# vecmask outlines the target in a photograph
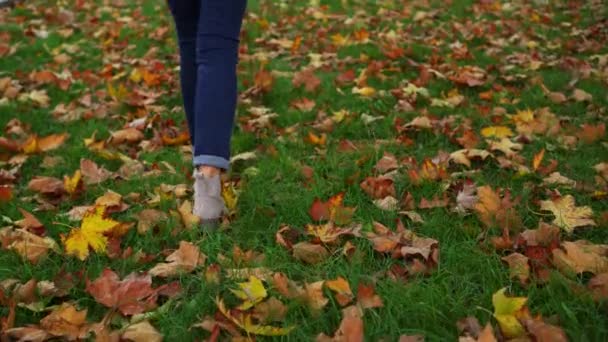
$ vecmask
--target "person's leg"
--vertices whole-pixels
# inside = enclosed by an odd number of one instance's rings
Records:
[[[247,0],[201,0],[196,48],[197,82],[194,107],[195,111],[194,122],[196,134],[194,138],[194,165],[201,165],[225,170],[229,168],[230,144],[237,99],[237,89],[236,68],[238,60],[239,35]]]
[[[170,10],[174,19],[178,38],[178,42],[180,53],[180,81],[182,94],[191,141],[194,145],[194,138],[196,135],[194,115],[195,115],[194,100],[197,83],[196,48],[197,32],[199,20],[200,8],[201,0],[168,0]]]
[[[247,0],[201,0],[196,46],[197,81],[194,106],[195,113],[194,118],[195,131],[193,147],[194,153],[193,162],[195,166],[194,201],[193,213],[202,218],[203,222],[213,222],[220,218],[225,208],[221,193],[220,169],[229,169],[230,145],[237,99],[237,88],[236,69],[238,58],[239,35]]]

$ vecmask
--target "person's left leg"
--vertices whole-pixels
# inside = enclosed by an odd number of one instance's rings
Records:
[[[237,85],[236,68],[238,60],[239,35],[246,4],[246,0],[201,0],[196,48],[197,82],[194,107],[195,111],[194,119],[196,134],[194,138],[194,164],[214,167],[225,170],[229,169],[230,145],[237,99]]]
[[[219,219],[225,208],[221,193],[220,169],[229,169],[230,145],[237,99],[237,87],[236,68],[238,60],[239,35],[247,0],[201,0],[196,46],[197,83],[196,88],[194,110],[195,135],[193,139],[193,162],[195,166],[194,201],[193,213],[207,222]]]

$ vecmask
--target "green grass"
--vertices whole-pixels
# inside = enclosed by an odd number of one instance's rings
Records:
[[[315,198],[325,199],[344,190],[346,205],[358,207],[353,219],[369,230],[374,220],[393,227],[398,214],[378,209],[357,184],[375,172],[373,167],[386,151],[399,157],[432,158],[440,151],[452,152],[461,149],[445,134],[429,131],[407,133],[416,144],[407,147],[396,143],[395,118],[407,122],[427,112],[442,119],[454,115],[459,122],[468,117],[475,131],[492,124],[492,117],[481,110],[501,106],[509,112],[547,107],[568,126],[559,135],[574,135],[579,125],[605,123],[608,103],[606,78],[594,74],[573,86],[594,95],[591,103],[551,103],[532,79],[539,78],[548,89],[570,95],[576,73],[560,66],[560,57],[572,57],[601,69],[590,57],[607,53],[606,34],[586,38],[600,45],[597,51],[574,52],[561,45],[551,50],[547,43],[572,41],[569,30],[584,30],[599,22],[597,10],[583,4],[580,12],[558,4],[545,7],[524,6],[522,10],[475,13],[473,1],[456,1],[446,6],[443,1],[419,2],[373,1],[321,1],[329,14],[354,15],[359,9],[372,16],[383,6],[394,11],[376,16],[373,23],[359,22],[346,26],[343,19],[316,20],[307,15],[308,1],[283,2],[251,0],[242,42],[250,54],[274,51],[265,42],[272,38],[304,38],[299,52],[293,55],[287,50],[270,59],[264,70],[294,73],[308,66],[311,53],[333,52],[328,66],[314,71],[323,83],[315,93],[292,87],[291,77],[276,76],[272,90],[239,105],[239,116],[246,117],[250,106],[266,106],[279,115],[272,127],[253,134],[236,125],[232,147],[235,154],[273,145],[277,154],[259,153],[256,162],[234,167],[230,177],[241,180],[237,214],[227,231],[204,234],[192,231],[171,234],[179,220],[172,216],[155,231],[139,236],[134,229],[123,238],[121,247],[159,256],[152,263],[138,263],[131,258],[114,260],[94,253],[85,261],[54,253],[34,266],[12,251],[0,250],[0,279],[54,280],[60,272],[83,273],[67,298],[47,300],[50,306],[68,299],[87,309],[89,322],[99,322],[108,310],[85,292],[85,279],[95,279],[105,267],[123,276],[135,271],[145,271],[162,260],[161,251],[176,248],[180,240],[193,241],[209,258],[208,264],[218,262],[218,254],[229,255],[234,245],[266,254],[261,265],[298,281],[308,282],[345,277],[355,291],[359,283],[376,282],[376,289],[385,306],[364,313],[365,339],[395,341],[401,335],[423,334],[428,341],[455,340],[458,335],[456,321],[474,315],[484,324],[492,321],[492,294],[504,286],[514,294],[529,297],[529,310],[547,317],[555,316],[572,341],[600,341],[608,339],[608,308],[605,302],[595,302],[576,285],[585,285],[590,275],[569,278],[555,271],[547,284],[519,285],[500,258],[507,255],[476,239],[485,229],[475,215],[459,216],[446,208],[418,209],[426,223],[406,225],[418,234],[439,240],[440,264],[429,276],[415,276],[401,283],[381,275],[396,261],[375,252],[367,239],[353,239],[357,249],[351,260],[336,254],[317,265],[302,264],[275,242],[275,233],[283,223],[299,229],[312,222],[307,211]],[[0,204],[1,215],[14,221],[21,218],[18,207],[34,213],[44,224],[48,235],[58,241],[76,224],[63,215],[75,206],[91,204],[109,189],[121,194],[140,193],[141,200],[130,201],[128,211],[112,216],[119,221],[135,221],[137,212],[148,207],[145,200],[159,185],[187,183],[191,163],[176,146],[141,152],[137,146],[117,147],[124,153],[133,153],[149,169],[165,161],[177,170],[176,174],[165,172],[159,177],[112,180],[86,188],[82,196],[61,201],[56,211],[37,211],[26,184],[36,175],[64,177],[79,168],[80,158],[87,158],[114,172],[121,166],[121,161],[103,159],[84,145],[83,140],[95,134],[102,140],[134,118],[138,109],[183,125],[184,111],[172,109],[180,106],[175,37],[169,14],[163,2],[142,0],[94,14],[101,1],[90,2],[91,9],[75,10],[75,21],[68,26],[49,19],[57,7],[35,0],[4,14],[0,26],[10,36],[9,47],[19,44],[15,54],[0,57],[0,76],[20,83],[23,94],[38,88],[48,91],[50,105],[42,109],[31,102],[14,99],[0,101],[0,127],[17,118],[40,136],[68,131],[70,139],[58,150],[31,156],[20,169],[12,201]],[[467,101],[456,109],[432,107],[427,99],[419,99],[415,112],[405,114],[395,109],[397,101],[388,92],[418,78],[418,69],[409,62],[428,64],[439,57],[445,65],[475,65],[488,70],[494,80],[479,88],[458,88]],[[190,327],[216,312],[214,298],[219,294],[230,304],[237,304],[228,289],[235,287],[235,280],[225,279],[218,285],[206,283],[203,269],[177,278],[184,291],[155,314],[152,323],[170,341],[202,340],[209,333]],[[52,117],[53,108],[92,95],[94,105],[105,106],[111,101],[105,94],[108,84],[136,87],[126,79],[136,65],[142,63],[162,63],[165,80],[161,85],[142,89],[161,94],[152,107],[144,108],[124,104],[107,107],[107,116],[62,123]],[[594,166],[608,158],[606,137],[590,145],[578,144],[575,151],[565,149],[556,136],[539,136],[520,152],[529,167],[533,156],[545,147],[545,161],[558,160],[557,171],[568,178],[594,186]],[[506,188],[522,200],[517,209],[527,229],[534,229],[545,216],[538,215],[538,201],[549,198],[539,175],[518,175],[489,161],[475,164],[480,171],[471,176],[477,185]],[[289,310],[284,325],[296,325],[296,329],[282,340],[310,340],[322,332],[331,336],[341,323],[341,308],[327,290],[330,303],[320,312],[311,312],[304,304],[283,299]],[[335,77],[350,68],[358,75],[369,66],[358,58],[364,53],[371,60],[386,62],[385,70],[369,76],[368,85],[388,93],[367,99],[350,93],[352,86],[336,86]],[[112,66],[112,72],[92,87],[77,78],[66,92],[55,85],[34,85],[26,75],[39,70],[86,72],[99,75]],[[344,108],[350,114],[343,122],[335,124],[322,154],[303,139],[310,130],[319,109],[330,115]],[[411,191],[416,201],[444,193],[444,185],[433,181],[415,186],[404,172],[396,177],[397,196]],[[537,54],[544,64],[537,71],[528,70],[525,65],[515,65],[506,75],[525,74],[526,79],[508,83],[496,69],[507,65],[507,57],[514,54]],[[593,199],[590,192],[559,187],[560,193],[574,195],[578,205],[588,205],[594,210],[597,223],[608,208],[606,200]],[[352,35],[361,26],[370,32],[370,43],[332,48],[332,34]],[[608,241],[605,219],[597,228],[579,230],[562,240],[587,239],[597,244]],[[383,52],[390,42],[381,40],[391,29],[400,33],[396,45],[410,51],[404,57],[390,61]],[[240,63],[241,91],[252,83],[262,64],[254,58]],[[449,80],[434,78],[426,86],[434,99],[457,87]],[[37,323],[46,315],[18,307],[15,326]],[[51,51],[68,51],[71,44],[79,48],[68,65],[56,65]],[[450,45],[458,40],[468,46],[472,59],[453,60]],[[291,102],[304,97],[316,101],[316,107],[308,114],[293,108]],[[361,145],[356,152],[339,152],[338,143],[345,138]],[[314,168],[313,183],[305,188],[300,167],[305,164]],[[39,167],[46,156],[61,156],[64,161],[50,170]],[[30,24],[49,33],[45,40],[25,33]],[[433,20],[414,21],[417,11],[437,11]],[[521,43],[515,33],[540,43],[535,52]],[[167,212],[177,209],[175,198],[162,201],[158,208]],[[494,102],[480,100],[478,92],[494,89]],[[553,23],[534,21],[532,13],[552,16]],[[170,31],[157,41],[151,33],[166,26]],[[362,114],[383,117],[370,124],[363,123]],[[270,23],[270,29],[265,31],[253,15]],[[6,159],[0,149],[0,167],[10,169]],[[75,32],[65,39],[59,31],[71,27]],[[493,25],[507,19],[515,28],[502,23],[493,35]],[[299,124],[294,134],[281,133],[288,127]],[[245,172],[247,165],[259,170],[254,176]],[[463,32],[486,32],[470,39]],[[559,22],[570,22],[572,27],[559,29]],[[0,317],[8,314],[8,308],[0,306]],[[385,139],[390,142],[375,147],[377,139]],[[152,49],[158,50],[148,59],[143,57]],[[151,130],[146,130],[146,139],[154,138]],[[499,229],[491,229],[489,235],[499,235]],[[452,27],[457,24],[465,28],[460,32]],[[459,165],[450,171],[467,170]],[[440,65],[437,72],[450,72]],[[269,285],[272,296],[279,293]]]

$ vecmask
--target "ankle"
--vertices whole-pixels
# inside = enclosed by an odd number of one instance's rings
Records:
[[[219,168],[212,166],[204,165],[200,165],[197,167],[197,171],[201,174],[206,177],[213,177],[220,174],[221,170]]]

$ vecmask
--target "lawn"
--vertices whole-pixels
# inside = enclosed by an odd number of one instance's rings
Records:
[[[223,185],[229,211],[218,231],[202,231],[190,213],[191,153],[180,96],[175,34],[165,2],[149,0],[60,1],[26,1],[0,13],[0,280],[0,329],[7,340],[83,339],[153,341],[227,340],[231,338],[340,341],[480,340],[603,341],[608,339],[608,146],[605,131],[608,101],[608,7],[600,1],[474,1],[250,0],[242,32],[239,74],[240,95],[232,146],[234,158]]]

